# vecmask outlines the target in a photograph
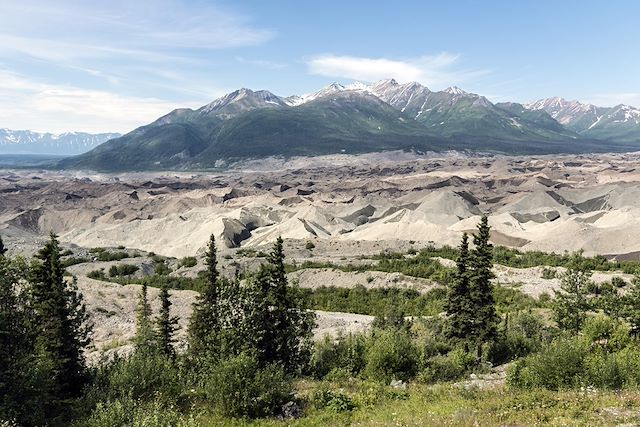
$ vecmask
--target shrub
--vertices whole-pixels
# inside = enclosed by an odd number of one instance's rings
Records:
[[[178,264],[178,268],[184,267],[189,268],[193,267],[197,265],[197,260],[196,258],[192,256],[188,256],[181,259]]]
[[[607,340],[611,337],[616,326],[614,321],[609,317],[601,315],[595,315],[597,316],[590,317],[586,319],[582,329],[582,332],[587,340],[591,343],[594,343],[603,340]]]
[[[99,269],[97,270],[93,270],[88,273],[87,272],[87,277],[92,279],[99,280],[105,280],[106,278],[105,272],[104,269]]]
[[[139,267],[134,265],[128,264],[121,264],[119,265],[112,265],[109,270],[109,276],[114,277],[129,276],[135,273],[139,270]]]
[[[159,262],[155,264],[155,269],[154,271],[155,275],[164,276],[170,274],[172,271],[169,267],[165,262]]]
[[[325,336],[323,340],[315,344],[314,350],[311,360],[311,371],[315,378],[320,379],[337,370],[341,370],[352,376],[356,376],[364,369],[365,365],[366,339],[364,335],[358,334],[350,334],[348,335],[339,335],[335,340],[329,336]]]
[[[627,282],[621,277],[617,276],[614,276],[611,280],[612,287],[613,286],[617,288],[621,288],[625,286],[626,286]]]
[[[309,241],[308,241],[305,246],[305,249],[310,250],[314,249],[315,248],[315,244],[313,242]]]
[[[408,380],[416,374],[419,357],[418,351],[409,334],[400,331],[388,330],[379,330],[372,337],[366,352],[366,364],[365,371],[368,377],[375,380],[380,380],[388,382],[392,379]]]
[[[136,353],[127,358],[118,358],[99,369],[95,382],[98,392],[107,400],[116,400],[125,397],[129,397],[135,400],[150,400],[154,398],[163,402],[172,402],[180,396],[184,388],[184,379],[179,369],[172,360],[163,356],[143,353]]]
[[[508,324],[506,330],[501,334],[496,342],[489,346],[488,351],[488,360],[494,364],[501,364],[519,357],[522,357],[539,350],[551,341],[553,335],[551,329],[545,326],[543,321],[540,317],[528,312],[519,312],[508,317]]]
[[[636,347],[628,347],[623,349],[616,354],[616,359],[620,375],[623,380],[625,386],[629,388],[637,388],[640,384],[640,350]]]
[[[551,268],[545,267],[542,271],[542,278],[545,279],[549,280],[551,279],[555,279],[557,274],[556,275],[556,270]]]
[[[585,369],[584,378],[584,382],[592,386],[602,389],[617,389],[621,387],[623,383],[623,379],[620,373],[615,353],[609,353],[603,350],[600,350],[590,355],[585,360],[584,365]]]
[[[607,316],[603,315],[598,315],[587,318],[583,326],[582,331],[583,335],[588,342],[610,350],[619,350],[627,346],[631,342],[630,329],[624,324],[614,320]]]
[[[346,394],[339,390],[333,390],[323,386],[322,386],[311,395],[310,402],[313,407],[317,409],[327,409],[338,413],[350,411],[356,408],[356,406],[352,399]]]
[[[573,387],[581,383],[585,360],[589,352],[589,347],[583,339],[575,337],[569,338],[562,337],[555,340],[540,352],[515,362],[509,370],[507,379],[509,384],[517,387],[530,388],[540,387],[555,390]]]
[[[233,417],[248,417],[253,418],[273,415],[278,413],[286,402],[290,401],[292,397],[292,386],[283,369],[277,365],[270,365],[264,368],[260,367],[255,357],[245,354],[224,360],[212,370],[204,390],[207,396],[222,415]]]
[[[103,248],[94,248],[89,251],[96,256],[97,260],[102,262],[111,261],[118,261],[123,259],[133,257],[126,252],[122,251],[118,251],[112,252],[107,250]]]
[[[173,406],[165,405],[160,402],[155,401],[150,403],[139,402],[127,397],[113,401],[100,402],[92,412],[90,416],[85,420],[76,424],[77,427],[124,427],[128,426],[143,427],[173,427],[178,426],[185,427],[198,425],[194,416],[185,419]]]
[[[422,382],[431,383],[439,381],[451,381],[461,378],[469,369],[475,365],[476,361],[475,355],[459,348],[450,352],[446,355],[437,355],[426,360],[424,369],[420,372],[420,379]]]

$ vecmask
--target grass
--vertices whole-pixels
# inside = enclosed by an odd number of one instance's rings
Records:
[[[464,389],[450,384],[432,386],[411,385],[405,393],[394,393],[390,386],[380,390],[357,381],[350,385],[334,384],[335,390],[350,397],[357,406],[352,410],[340,412],[333,407],[317,409],[310,405],[303,417],[293,420],[265,419],[253,421],[223,418],[212,414],[201,413],[192,425],[207,427],[212,426],[374,426],[522,426],[526,425],[573,426],[603,426],[623,424],[634,424],[640,422],[640,391],[611,392],[593,391],[569,391],[555,392],[543,390],[517,391],[502,387],[491,390]],[[318,384],[303,383],[298,386],[303,394]]]

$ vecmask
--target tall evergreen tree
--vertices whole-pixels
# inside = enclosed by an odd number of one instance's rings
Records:
[[[32,338],[28,326],[24,300],[17,289],[19,281],[24,277],[25,265],[0,255],[0,420],[7,420],[14,419],[21,424],[32,424],[28,421],[36,411],[32,407],[34,402],[29,401],[29,385],[31,360],[33,351]]]
[[[290,372],[294,372],[307,363],[310,352],[310,341],[311,333],[314,323],[314,315],[304,309],[299,299],[287,282],[284,258],[283,240],[279,236],[272,250],[267,257],[267,263],[261,267],[255,279],[258,284],[264,303],[260,318],[257,322],[261,325],[260,338],[258,348],[259,356],[264,363],[279,363]]]
[[[0,257],[4,256],[7,251],[7,248],[5,246],[1,236],[0,237]]]
[[[159,316],[156,322],[156,330],[157,346],[160,353],[171,358],[175,357],[174,338],[174,334],[177,329],[177,317],[171,316],[170,309],[172,304],[169,298],[169,292],[166,284],[163,284],[160,293],[161,306]]]
[[[498,316],[496,311],[492,284],[491,280],[495,277],[492,271],[493,263],[493,245],[489,242],[490,236],[490,228],[487,217],[483,216],[477,227],[478,231],[474,236],[473,241],[475,247],[471,253],[470,263],[469,292],[473,309],[474,317],[469,336],[480,343],[494,340],[497,335]]]
[[[207,250],[205,254],[205,262],[207,266],[207,281],[204,288],[198,297],[190,322],[189,329],[189,349],[192,355],[196,356],[208,354],[213,356],[218,350],[218,337],[220,329],[219,318],[219,273],[217,267],[217,250],[214,234],[210,236]]]
[[[465,339],[473,328],[474,316],[474,308],[470,293],[469,249],[468,234],[464,232],[459,248],[459,255],[456,263],[457,269],[451,285],[448,291],[447,298],[445,304],[445,310],[448,315],[448,320],[447,335],[452,338]]]
[[[155,338],[151,318],[152,313],[148,298],[148,289],[146,283],[143,283],[139,293],[136,311],[136,333],[135,340],[136,352],[141,353],[145,353],[153,351],[155,348]]]
[[[87,371],[82,350],[88,345],[90,328],[87,321],[87,314],[75,281],[69,283],[64,277],[64,269],[61,263],[59,245],[56,235],[51,233],[49,241],[39,252],[31,268],[31,302],[34,313],[34,329],[37,334],[35,342],[36,350],[36,368],[48,369],[50,374],[47,386],[51,403],[47,417],[53,418],[63,415],[59,412],[65,400],[79,395],[87,379]]]

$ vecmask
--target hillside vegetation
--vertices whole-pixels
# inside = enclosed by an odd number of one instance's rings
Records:
[[[286,266],[282,242],[278,240],[257,269],[232,279],[220,276],[215,239],[210,238],[202,270],[195,278],[175,277],[171,268],[196,269],[199,260],[190,256],[169,264],[168,259],[153,254],[154,272],[143,274],[119,255],[125,250],[94,249],[91,253],[115,263],[108,270],[95,269],[87,273],[102,281],[140,284],[133,352],[89,364],[82,357],[91,333],[82,300],[62,262],[75,256],[69,251],[61,251],[54,235],[32,261],[8,257],[0,239],[0,396],[0,419],[7,425],[93,426],[328,425],[447,425],[572,424],[603,425],[639,422],[640,346],[636,332],[640,326],[640,283],[617,280],[596,285],[590,278],[593,270],[635,273],[640,263],[629,261],[621,263],[574,254],[525,253],[494,246],[489,242],[489,228],[484,217],[473,236],[464,235],[460,247],[429,247],[406,254],[382,253],[361,266],[344,266],[340,268],[399,273],[433,280],[434,287],[424,292],[397,288],[302,288],[288,282],[286,273],[301,266]],[[559,293],[538,299],[494,283],[493,263],[518,267],[545,266],[561,279]],[[311,309],[375,315],[371,331],[311,340],[313,313]],[[188,289],[200,291],[188,328],[186,347],[176,339],[176,322],[169,297],[172,289]],[[160,287],[156,312],[152,312],[147,286]],[[445,267],[438,259],[455,260],[455,267]],[[89,267],[93,261],[77,259]]]

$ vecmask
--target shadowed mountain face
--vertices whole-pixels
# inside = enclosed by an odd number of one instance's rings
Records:
[[[398,150],[423,152],[428,151],[465,150],[519,154],[542,154],[546,153],[622,151],[640,147],[640,138],[634,139],[633,133],[640,135],[639,124],[629,121],[618,129],[621,139],[599,137],[599,133],[565,125],[554,117],[557,112],[538,103],[525,106],[514,103],[493,104],[487,98],[453,87],[436,93],[417,83],[400,84],[392,80],[383,80],[372,85],[356,84],[347,87],[334,83],[313,94],[302,96],[281,97],[264,90],[241,89],[226,95],[196,110],[178,109],[122,137],[110,141],[83,155],[61,161],[58,165],[64,168],[82,168],[111,171],[210,168],[241,159],[275,156],[313,156],[338,153],[352,154]],[[617,115],[633,117],[636,110],[620,110]],[[610,127],[615,127],[620,121],[607,119]]]

